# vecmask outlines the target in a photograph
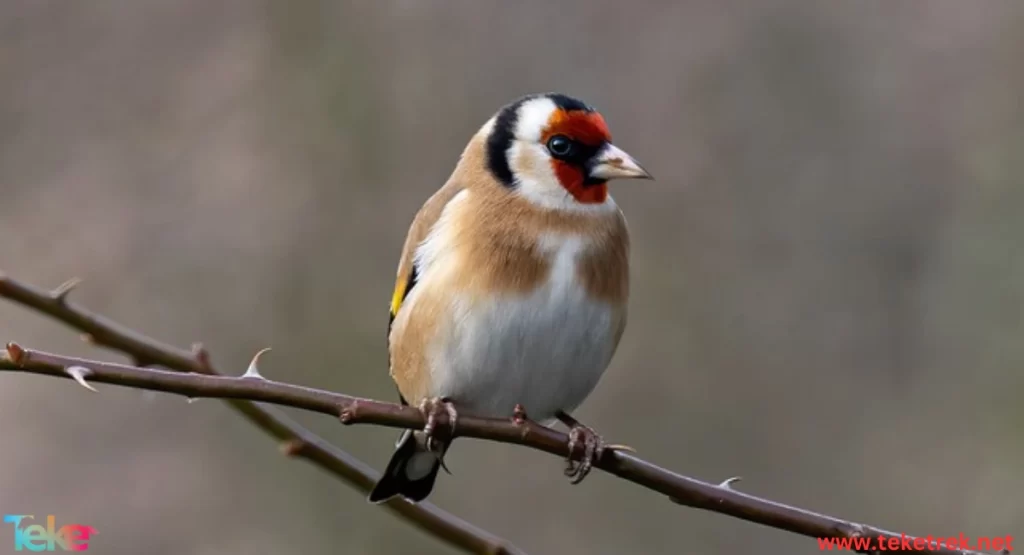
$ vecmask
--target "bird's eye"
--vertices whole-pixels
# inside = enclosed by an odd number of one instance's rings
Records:
[[[548,150],[554,155],[558,157],[565,157],[570,155],[575,150],[575,146],[572,140],[562,135],[557,135],[550,138],[547,143]]]

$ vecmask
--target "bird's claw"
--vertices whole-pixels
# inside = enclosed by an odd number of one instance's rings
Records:
[[[423,413],[427,420],[423,430],[426,438],[425,445],[428,450],[437,453],[443,454],[444,448],[434,437],[437,425],[438,417],[444,412],[447,417],[447,422],[449,426],[449,439],[454,437],[457,425],[458,413],[451,401],[445,398],[436,397],[423,400],[418,409]],[[440,461],[444,467],[443,457]]]
[[[564,412],[558,414],[558,419],[569,427],[568,454],[566,461],[565,475],[570,478],[570,484],[577,484],[584,480],[592,469],[594,462],[600,460],[606,451],[622,451],[637,452],[634,448],[626,445],[614,444],[606,444],[601,436],[593,429],[580,423]],[[582,442],[584,449],[583,456],[579,462],[575,461],[572,456],[577,447]]]
[[[581,425],[570,427],[568,445],[569,455],[566,460],[566,467],[564,473],[570,480],[570,484],[578,484],[590,473],[595,459],[600,459],[605,448],[603,439],[591,428]],[[578,462],[572,458],[572,454],[582,440],[584,451],[582,459]]]

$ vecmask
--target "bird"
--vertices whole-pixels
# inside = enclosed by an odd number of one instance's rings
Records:
[[[383,474],[367,498],[376,504],[397,496],[419,503],[431,493],[449,444],[437,438],[436,424],[443,413],[453,429],[459,414],[512,419],[520,423],[527,417],[546,427],[560,422],[569,428],[569,452],[582,443],[585,451],[581,461],[567,460],[566,473],[574,484],[582,480],[606,447],[599,434],[570,416],[597,384],[612,359],[625,329],[629,288],[629,236],[625,217],[608,192],[608,181],[623,178],[653,179],[636,159],[614,144],[602,113],[580,100],[558,92],[525,95],[500,108],[469,140],[448,180],[428,199],[414,217],[403,246],[389,312],[388,338],[389,370],[402,404],[417,407],[427,416],[424,429],[404,431]]]

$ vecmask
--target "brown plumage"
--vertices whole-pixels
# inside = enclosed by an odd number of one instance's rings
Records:
[[[621,310],[619,327],[624,329],[628,284],[628,258],[629,242],[625,219],[619,210],[600,214],[568,213],[540,208],[503,187],[485,168],[483,146],[485,136],[478,134],[467,147],[455,171],[446,184],[431,196],[414,218],[402,251],[395,290],[407,294],[406,287],[412,272],[414,251],[423,242],[449,202],[465,188],[474,193],[452,213],[451,247],[457,251],[447,287],[437,288],[420,296],[415,314],[399,329],[389,331],[391,374],[404,398],[413,404],[427,395],[431,385],[424,355],[428,341],[440,330],[430,324],[437,321],[451,299],[449,288],[481,295],[501,293],[528,293],[550,277],[551,263],[537,248],[543,233],[577,234],[592,238],[593,246],[582,254],[577,269],[582,287],[592,296],[613,304]],[[396,317],[401,305],[392,305],[392,317]]]
[[[390,373],[404,400],[415,406],[430,398],[446,398],[462,411],[491,416],[510,416],[515,405],[521,402],[531,415],[544,422],[574,409],[591,391],[613,355],[626,324],[629,242],[625,218],[605,191],[605,180],[617,177],[650,177],[626,154],[612,145],[602,118],[580,102],[557,94],[524,98],[504,108],[471,139],[448,182],[426,201],[411,225],[399,263],[389,325]],[[431,490],[445,446],[436,453],[428,452],[424,434],[405,434],[384,476],[370,497],[376,501],[397,493],[417,501]]]

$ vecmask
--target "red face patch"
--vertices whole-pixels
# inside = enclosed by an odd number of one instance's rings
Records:
[[[584,185],[585,177],[583,169],[570,163],[558,160],[552,160],[552,165],[559,182],[574,198],[578,202],[585,204],[600,204],[606,200],[608,193],[607,183],[592,183]]]
[[[572,111],[568,112],[558,109],[553,112],[548,121],[546,129],[542,137],[544,142],[553,135],[561,134],[590,146],[596,146],[604,142],[611,142],[611,136],[603,116],[596,112]]]
[[[541,139],[545,144],[553,135],[562,135],[586,145],[595,147],[611,140],[610,133],[603,117],[598,112],[568,111],[557,109],[552,113]],[[607,199],[607,183],[593,183],[584,185],[586,177],[583,168],[569,162],[552,158],[551,162],[553,170],[561,185],[580,203],[602,203]]]

